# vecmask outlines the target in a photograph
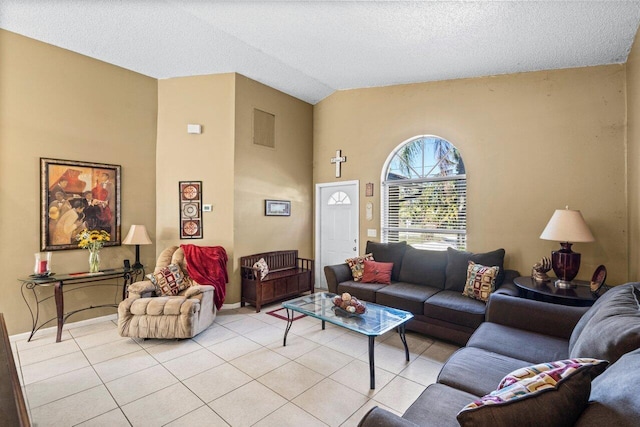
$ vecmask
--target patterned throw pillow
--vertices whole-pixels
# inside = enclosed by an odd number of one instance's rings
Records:
[[[365,260],[364,263],[364,272],[362,278],[362,283],[368,283],[391,284],[391,275],[394,264],[390,263],[377,262]]]
[[[351,269],[354,282],[361,281],[364,271],[364,261],[372,261],[374,260],[372,252],[362,256],[346,259],[345,261]]]
[[[496,279],[499,273],[500,269],[498,266],[488,267],[469,261],[469,262],[465,287],[462,293],[466,296],[475,299],[487,302],[490,295],[495,289]]]
[[[177,264],[171,264],[155,273],[145,275],[156,287],[156,293],[165,296],[173,296],[177,295],[182,291],[190,287],[191,283],[184,275],[180,268]]]
[[[269,272],[269,268],[264,258],[260,258],[253,266],[253,268],[258,270],[260,274],[260,279],[262,280],[266,277]],[[257,271],[256,273],[256,279],[257,277]]]
[[[514,371],[505,376],[498,385],[498,390],[502,389],[511,385],[537,376],[543,378],[559,374],[567,375],[580,368],[585,365],[592,365],[600,367],[602,372],[609,362],[592,358],[576,358],[544,363],[521,368]],[[559,380],[559,378],[552,378],[548,383]]]
[[[497,266],[501,268],[496,281],[496,285],[500,286],[504,280],[504,265],[505,249],[498,249],[490,252],[482,253],[474,253],[463,251],[459,251],[448,246],[447,251],[447,263],[445,273],[445,290],[463,291],[465,284],[467,270],[469,261],[487,266]]]
[[[465,406],[456,416],[461,426],[496,425],[531,425],[560,426],[573,425],[587,405],[591,388],[591,380],[605,370],[608,361],[587,358],[564,360],[537,365],[519,369],[507,375],[500,383],[502,387]]]

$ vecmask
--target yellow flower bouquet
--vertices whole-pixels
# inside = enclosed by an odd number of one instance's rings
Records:
[[[103,230],[92,230],[84,229],[75,237],[78,242],[78,247],[85,249],[89,249],[90,253],[89,260],[89,273],[95,273],[99,272],[99,250],[103,247],[106,242],[110,241],[110,234]]]
[[[106,242],[110,241],[110,234],[103,230],[93,230],[83,229],[76,237],[76,239],[80,248],[92,250],[98,250],[102,248]]]

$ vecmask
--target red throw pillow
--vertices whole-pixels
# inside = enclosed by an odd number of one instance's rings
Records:
[[[390,263],[370,261],[364,260],[364,273],[362,278],[362,282],[367,283],[391,284],[391,274],[394,264]]]

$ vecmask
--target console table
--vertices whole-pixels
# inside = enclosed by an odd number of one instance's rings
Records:
[[[105,304],[81,308],[67,313],[64,312],[64,289],[70,285],[83,285],[68,290],[72,291],[95,286],[121,286],[118,282],[122,279],[122,300],[127,296],[127,287],[134,282],[143,271],[142,269],[131,269],[119,268],[105,270],[95,273],[86,273],[88,272],[54,275],[43,277],[31,277],[18,279],[22,283],[21,292],[24,300],[30,312],[32,319],[32,331],[27,341],[31,340],[36,331],[53,320],[57,320],[57,331],[56,342],[60,342],[64,323],[72,315],[78,312],[90,309],[106,307],[118,307],[118,296],[116,291],[113,304]],[[51,298],[55,298],[56,310],[56,316],[39,324],[40,305]],[[41,298],[35,290],[40,287],[50,287],[54,287],[54,294]],[[31,290],[34,302],[30,302],[26,295]]]
[[[530,277],[518,277],[514,279],[514,283],[519,289],[521,296],[528,298],[559,304],[575,306],[591,306],[599,296],[590,291],[590,282],[586,281],[576,280],[571,281],[576,286],[572,288],[559,288],[554,285],[555,278],[540,282]],[[605,285],[602,292],[609,288]]]

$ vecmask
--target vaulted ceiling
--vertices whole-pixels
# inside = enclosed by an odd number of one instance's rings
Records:
[[[355,1],[263,1],[259,2],[187,0],[1,0],[0,5],[0,28],[20,34],[159,79],[183,76],[236,72],[313,104],[338,90],[552,69],[590,66],[625,62],[640,22],[640,1],[431,1],[427,2]]]

